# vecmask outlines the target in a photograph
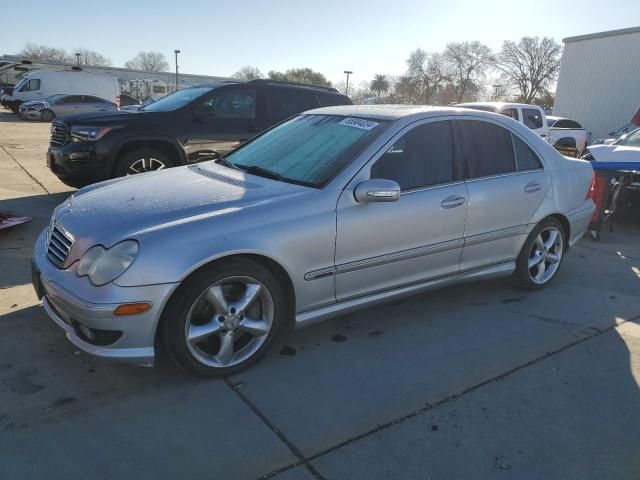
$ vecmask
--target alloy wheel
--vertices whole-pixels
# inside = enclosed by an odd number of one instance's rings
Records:
[[[166,166],[161,160],[151,157],[149,158],[141,158],[137,160],[131,164],[127,171],[127,175],[132,175],[152,171],[160,170],[166,168]]]
[[[246,360],[256,353],[265,342],[272,328],[274,319],[274,304],[272,296],[266,287],[254,278],[248,277],[228,277],[217,282],[206,289],[195,301],[189,311],[185,324],[185,339],[188,350],[199,362],[210,367],[223,368],[234,366]]]
[[[557,227],[553,226],[549,226],[542,230],[535,239],[531,247],[528,260],[528,268],[530,279],[535,283],[539,285],[545,284],[554,276],[558,269],[562,258],[564,243],[563,235]]]

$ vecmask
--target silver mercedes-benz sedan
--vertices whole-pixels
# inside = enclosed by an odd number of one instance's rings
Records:
[[[506,116],[467,109],[402,106],[345,106],[312,110],[285,121],[247,143],[223,159],[108,181],[79,190],[55,210],[49,227],[40,235],[34,249],[33,282],[45,310],[78,348],[95,355],[145,365],[153,364],[156,345],[162,340],[177,363],[197,374],[220,377],[237,371],[260,359],[281,329],[290,324],[300,327],[353,310],[429,289],[476,279],[511,275],[523,288],[541,289],[556,276],[566,252],[585,232],[595,207],[591,199],[593,172],[589,162],[564,157],[529,129]]]

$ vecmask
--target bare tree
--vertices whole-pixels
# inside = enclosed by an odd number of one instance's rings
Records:
[[[151,51],[148,52],[139,52],[135,57],[124,64],[124,67],[129,69],[150,71],[154,72],[169,71],[169,65],[163,53]]]
[[[544,36],[541,40],[537,37],[522,37],[518,43],[511,41],[505,41],[496,59],[495,65],[502,73],[504,78],[516,88],[519,94],[519,100],[525,103],[532,103],[537,96],[542,94],[552,84],[556,77],[559,69],[562,49],[561,45],[553,39]]]
[[[90,50],[81,48],[74,51],[77,53],[80,53],[80,64],[88,66],[111,66],[112,64],[111,59],[95,51]]]
[[[248,65],[240,68],[237,72],[233,74],[233,78],[244,80],[249,80],[260,79],[264,77],[257,67],[248,66]]]
[[[472,89],[477,91],[479,83],[487,68],[491,65],[492,59],[492,54],[489,47],[477,41],[469,42],[449,43],[446,47],[443,55],[446,65],[448,79],[455,94],[458,103],[462,102],[466,94]]]
[[[437,53],[429,53],[419,48],[411,53],[407,61],[408,67],[408,74],[415,79],[418,90],[417,100],[427,105],[440,86],[446,79],[443,62],[442,55]]]
[[[38,45],[34,43],[27,43],[23,49],[17,55],[29,60],[71,62],[72,58],[67,53],[64,49],[50,47],[43,45]]]

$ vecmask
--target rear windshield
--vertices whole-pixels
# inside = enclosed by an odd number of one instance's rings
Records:
[[[351,162],[354,157],[386,128],[388,122],[376,119],[366,119],[333,115],[298,115],[268,131],[226,157],[229,162],[242,169],[249,170],[254,167],[274,173],[283,181],[315,187],[320,187]]]
[[[146,111],[163,112],[176,110],[188,104],[197,98],[211,91],[211,87],[193,87],[180,90],[168,95],[145,107],[141,110]]]

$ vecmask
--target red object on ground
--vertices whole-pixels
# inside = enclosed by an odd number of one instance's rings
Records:
[[[13,215],[0,213],[0,230],[12,227],[24,223],[31,221],[33,219],[30,217],[20,217]]]
[[[595,180],[595,184],[593,190],[592,200],[593,200],[596,206],[592,216],[591,223],[597,223],[601,216],[604,211],[605,206],[603,204],[605,193],[608,187],[609,179],[608,177],[604,177],[596,173]]]

